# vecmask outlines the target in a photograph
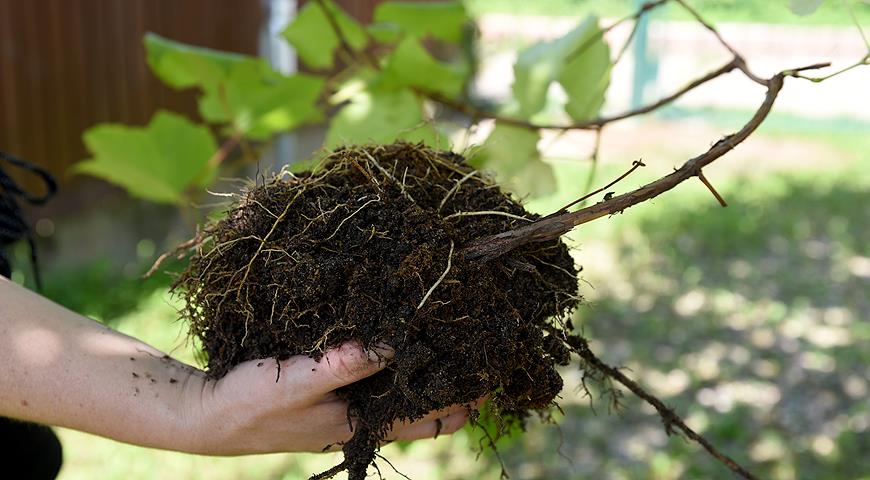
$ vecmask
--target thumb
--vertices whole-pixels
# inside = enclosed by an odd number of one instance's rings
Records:
[[[385,345],[381,344],[368,350],[364,349],[361,344],[355,341],[350,341],[330,350],[318,361],[312,360],[309,385],[320,393],[326,393],[341,387],[355,382],[372,375],[383,369],[395,353],[393,349]]]

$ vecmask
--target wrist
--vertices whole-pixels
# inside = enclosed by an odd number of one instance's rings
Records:
[[[285,446],[289,439],[285,430],[275,439],[275,429],[293,417],[293,412],[281,404],[287,401],[286,396],[276,394],[281,390],[276,387],[274,376],[259,367],[263,365],[262,361],[251,361],[239,365],[220,380],[207,379],[203,376],[192,380],[185,390],[187,418],[192,438],[191,445],[195,445],[199,454],[223,456],[269,453],[286,450],[276,449],[278,444]]]
[[[240,418],[247,413],[246,409],[231,405],[221,394],[221,381],[208,379],[203,375],[191,375],[182,387],[184,398],[181,404],[179,423],[188,452],[202,455],[223,456],[251,453],[238,450],[239,431],[243,430],[244,421]]]
[[[174,450],[195,454],[208,455],[216,455],[215,446],[220,444],[213,427],[216,422],[216,417],[211,413],[208,391],[213,387],[215,382],[208,380],[203,372],[193,369],[176,379],[178,396],[175,400],[170,401],[168,407],[173,415],[171,432],[172,441],[175,445]]]

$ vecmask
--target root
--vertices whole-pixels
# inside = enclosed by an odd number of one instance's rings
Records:
[[[616,381],[655,408],[662,420],[666,433],[671,436],[679,429],[685,436],[699,444],[714,458],[742,478],[749,480],[758,480],[758,477],[753,474],[734,460],[717,449],[704,437],[693,430],[670,408],[665,405],[661,400],[649,393],[625,375],[617,368],[611,367],[598,358],[590,349],[587,341],[582,337],[572,334],[568,339],[568,343],[572,350],[576,353],[589,365],[609,378]]]
[[[342,445],[344,462],[311,478],[326,479],[345,471],[351,480],[363,480],[395,420],[420,418],[428,411],[471,402],[488,393],[504,391],[493,401],[512,426],[527,416],[526,409],[550,404],[562,382],[550,375],[554,361],[545,348],[545,327],[558,328],[552,319],[566,315],[578,299],[574,262],[563,242],[556,241],[510,256],[517,268],[509,274],[510,265],[459,262],[455,257],[461,246],[485,233],[507,229],[530,216],[520,205],[456,156],[420,145],[398,144],[342,148],[330,154],[320,170],[276,177],[249,187],[225,217],[205,227],[199,238],[186,246],[197,248],[173,286],[185,302],[181,315],[190,322],[191,334],[203,344],[210,378],[221,378],[240,363],[257,358],[284,359],[298,354],[320,359],[325,351],[352,340],[368,348],[383,342],[397,353],[384,371],[336,391],[349,406],[348,414],[357,419],[351,440]],[[445,220],[438,208],[461,219],[461,227]]]
[[[326,480],[332,478],[339,473],[347,470],[348,466],[347,461],[343,461],[326,471],[319,474],[313,475],[308,480]]]
[[[450,189],[442,200],[436,212],[440,212],[450,197],[451,196],[458,191],[462,184],[463,183],[477,174],[478,173],[477,169],[468,173],[458,180],[454,186]]]
[[[445,220],[453,218],[465,217],[474,216],[482,216],[489,215],[502,216],[514,219],[521,220],[528,222],[533,222],[533,220],[520,216],[512,214],[506,212],[494,211],[464,211],[451,214],[444,217]]]
[[[361,206],[350,215],[341,221],[338,226],[332,234],[328,237],[323,240],[328,241],[334,237],[345,223],[347,221],[353,217],[366,207],[372,203],[379,202],[381,201],[381,197],[377,194],[374,199],[368,201]]]
[[[403,473],[398,470],[387,458],[381,455],[376,453],[376,457],[384,461],[392,468],[395,473],[401,476],[407,480],[412,480],[412,479]]]
[[[417,311],[418,310],[423,307],[423,306],[434,291],[442,282],[450,271],[452,264],[452,258],[454,250],[454,242],[451,240],[450,248],[447,261],[447,267],[435,283],[430,287],[417,307]]]
[[[241,297],[241,288],[247,284],[247,280],[254,262],[262,251],[271,236],[275,231],[277,227],[286,216],[292,205],[304,189],[301,189],[292,200],[288,202],[284,210],[280,216],[278,216],[268,233],[260,244],[257,250],[251,258],[246,267],[245,272],[235,291],[237,292],[237,296]],[[248,309],[246,312],[245,325],[245,333],[241,340],[241,345],[244,346],[248,333],[248,323],[251,317]]]
[[[170,256],[178,254],[187,249],[200,245],[203,240],[203,236],[199,232],[197,235],[190,239],[180,244],[172,250],[161,254],[142,278],[148,278],[159,269],[162,263]]]

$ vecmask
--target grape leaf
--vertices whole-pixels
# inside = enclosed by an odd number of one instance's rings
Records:
[[[607,43],[603,41],[597,19],[588,17],[582,24],[584,34],[577,50],[568,56],[567,62],[563,64],[557,80],[566,92],[568,98],[564,109],[574,121],[588,120],[596,116],[604,103],[606,91],[610,80],[611,64],[609,47]]]
[[[149,63],[156,75],[169,85],[178,88],[200,87],[204,93],[199,102],[200,112],[204,119],[217,123],[232,123],[234,132],[255,139],[265,138],[276,132],[292,129],[303,123],[320,120],[323,114],[315,106],[323,85],[323,79],[303,74],[285,76],[272,69],[264,59],[216,51],[192,46],[166,39],[154,34],[147,34],[145,40]]]
[[[354,96],[378,83],[382,77],[381,71],[375,69],[367,66],[363,66],[354,70],[351,75],[349,75],[334,87],[334,92],[330,95],[329,100],[330,104],[334,105],[338,105],[351,100]]]
[[[569,98],[570,114],[587,114],[587,106],[599,104],[598,98],[604,95],[603,89],[595,90],[591,92],[580,90],[585,85],[591,84],[605,87],[609,80],[609,58],[602,57],[602,51],[607,52],[607,47],[603,39],[598,34],[599,30],[597,17],[589,16],[576,27],[563,36],[552,41],[537,43],[520,52],[514,66],[515,79],[513,85],[514,96],[518,102],[520,116],[527,118],[540,111],[545,105],[548,90],[552,82],[560,78],[567,67],[568,71],[562,79],[568,86],[569,96],[573,94],[574,98]],[[601,60],[606,60],[607,68],[602,68]],[[575,87],[571,82],[580,82],[580,87]],[[590,75],[591,79],[582,79],[582,75]],[[592,67],[587,73],[583,68]],[[602,80],[602,76],[607,76],[608,80]]]
[[[423,118],[422,101],[412,92],[406,89],[398,90],[372,89],[357,93],[333,118],[326,136],[325,145],[330,148],[345,144],[364,143],[388,143],[398,139],[416,142],[421,141],[431,146],[442,147],[443,142],[432,125]]]
[[[198,86],[213,86],[220,82],[235,65],[247,61],[252,57],[194,46],[171,40],[150,32],[143,37],[147,55],[147,61],[153,72],[165,83],[173,88],[180,89]]]
[[[529,196],[536,197],[553,193],[555,185],[555,178],[550,165],[542,161],[537,146],[540,136],[540,131],[498,123],[486,140],[467,162],[472,166],[494,171],[499,181],[521,197]]]
[[[83,135],[83,141],[94,157],[74,165],[73,171],[101,178],[121,186],[133,196],[156,202],[180,204],[184,201],[186,191],[192,187],[205,187],[213,178],[217,167],[208,163],[218,148],[215,140],[207,127],[194,124],[184,117],[167,111],[158,111],[146,127],[132,127],[116,124],[101,124],[87,130]]]
[[[823,2],[825,0],[790,0],[789,7],[792,12],[797,15],[802,16],[806,16],[811,14],[815,12]]]
[[[368,32],[377,43],[388,44],[397,42],[403,35],[403,30],[397,25],[390,23],[372,23],[366,26]]]
[[[331,69],[334,65],[335,50],[340,46],[340,40],[321,6],[319,1],[310,0],[299,11],[293,20],[282,33],[283,37],[295,48],[300,59],[308,66],[314,69]],[[340,8],[336,7],[332,1],[326,0],[325,3],[343,36],[354,50],[361,50],[367,45],[368,39],[365,31],[362,26]]]
[[[470,20],[462,2],[457,1],[429,2],[417,2],[391,1],[379,4],[374,13],[374,21],[396,25],[409,36],[420,37],[427,35],[457,44],[462,40],[464,27]]]
[[[387,85],[409,86],[416,87],[432,92],[442,93],[451,98],[457,97],[462,92],[467,76],[467,71],[463,72],[463,68],[442,63],[434,59],[419,42],[416,38],[409,37],[401,41],[391,54],[387,57],[382,81]]]
[[[250,138],[259,139],[267,138],[274,133],[292,129],[302,124],[321,120],[323,115],[316,105],[324,82],[322,78],[301,74],[297,74],[287,77],[276,72],[263,61],[258,59],[252,59],[246,62],[235,65],[220,88],[207,88],[206,93],[199,101],[200,112],[207,121],[218,123],[232,123],[235,131]]]

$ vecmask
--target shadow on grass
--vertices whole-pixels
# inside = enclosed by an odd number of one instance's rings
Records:
[[[651,209],[652,214],[622,228],[615,244],[618,267],[600,278],[592,278],[597,299],[577,314],[597,353],[610,363],[630,367],[629,375],[658,395],[715,444],[763,478],[866,478],[870,473],[870,408],[867,401],[870,375],[870,226],[867,213],[870,197],[867,188],[850,179],[792,178],[746,183],[726,193],[730,208],[696,206],[702,202]],[[596,415],[577,391],[578,372],[566,371],[566,387],[561,404],[566,414],[559,429],[533,425],[526,434],[507,441],[500,449],[512,478],[733,478],[725,468],[712,461],[698,446],[676,438],[667,438],[657,417],[636,399],[628,396],[620,415],[608,415],[601,401]],[[486,454],[480,463],[480,478],[497,478],[497,460]]]
[[[179,271],[182,267],[171,258],[165,267],[150,277],[143,279],[143,275],[150,266],[152,262],[143,262],[130,271],[123,270],[108,260],[95,262],[78,268],[55,272],[45,278],[42,294],[48,298],[76,312],[96,319],[111,326],[115,326],[118,319],[139,309],[143,301],[155,291],[168,288],[173,278],[166,271]]]

